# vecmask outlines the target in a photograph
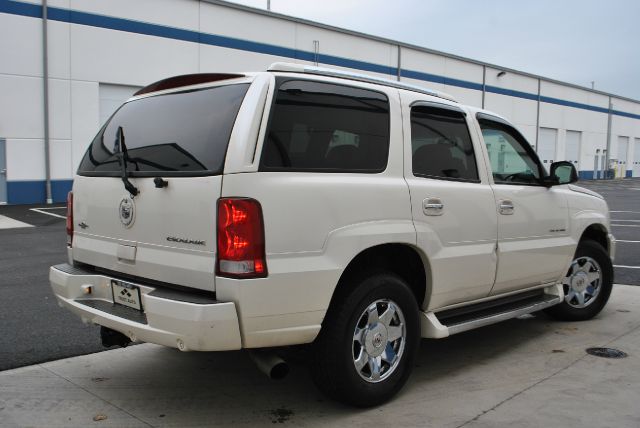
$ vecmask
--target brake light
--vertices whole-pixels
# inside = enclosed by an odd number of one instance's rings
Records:
[[[218,275],[239,278],[254,278],[267,276],[267,270],[265,252],[264,226],[261,206],[258,201],[248,198],[222,198],[218,200],[217,219],[217,260],[216,271]]]
[[[67,244],[70,248],[72,245],[72,241],[74,229],[73,222],[73,191],[69,191],[67,197],[67,207],[66,222]]]

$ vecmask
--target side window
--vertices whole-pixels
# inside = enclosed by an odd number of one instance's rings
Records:
[[[477,167],[472,142],[463,112],[429,106],[414,106],[411,111],[412,170],[415,176],[463,180],[468,181],[479,181]]]
[[[505,125],[480,118],[479,122],[487,149],[489,155],[494,182],[504,184],[516,184],[539,185],[541,176],[539,164],[534,157],[528,143],[517,131]]]
[[[389,148],[389,104],[386,96],[378,92],[345,86],[311,81],[291,80],[281,81],[272,110],[262,156],[261,170],[274,171],[366,172],[370,173],[381,172],[386,168]]]

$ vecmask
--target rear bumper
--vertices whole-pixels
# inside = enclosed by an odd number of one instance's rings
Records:
[[[60,305],[67,308],[78,315],[85,322],[101,325],[123,333],[134,341],[150,342],[187,351],[212,351],[235,350],[242,348],[238,318],[234,302],[222,302],[178,292],[166,292],[150,286],[137,284],[141,292],[142,312],[114,304],[111,289],[111,280],[117,278],[77,268],[67,264],[50,267],[50,282],[54,293]],[[85,293],[86,288],[91,286],[91,294]]]

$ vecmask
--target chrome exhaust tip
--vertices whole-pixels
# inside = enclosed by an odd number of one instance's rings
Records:
[[[249,353],[257,368],[273,380],[279,380],[285,378],[289,372],[289,364],[273,352],[268,350],[250,350]]]

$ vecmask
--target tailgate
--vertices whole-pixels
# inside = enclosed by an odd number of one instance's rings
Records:
[[[76,177],[74,184],[74,232],[72,253],[75,260],[95,266],[144,278],[207,290],[214,290],[216,235],[216,203],[221,191],[222,176],[200,177],[166,177],[168,187],[156,188],[152,178],[131,178],[131,182],[139,189],[140,193],[132,199],[126,191],[121,180],[114,177]]]
[[[73,259],[87,264],[138,277],[211,291],[215,290],[216,204],[220,195],[225,155],[236,117],[249,85],[247,79],[226,79],[210,87],[185,89],[132,99],[118,109],[96,136],[80,164],[73,188],[74,235],[72,245]]]

